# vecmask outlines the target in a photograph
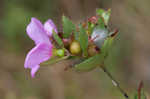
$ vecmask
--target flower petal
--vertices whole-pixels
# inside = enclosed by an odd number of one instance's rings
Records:
[[[58,33],[57,29],[54,23],[54,22],[50,19],[46,21],[44,25],[44,29],[47,31],[47,35],[51,36],[53,31],[53,30],[57,33]]]
[[[25,61],[24,67],[26,68],[30,68],[31,69],[43,62],[48,60],[48,58],[49,60],[52,55],[52,46],[53,48],[52,44],[40,43],[34,47],[27,55]]]
[[[34,66],[36,67],[31,68],[31,77],[34,78],[36,73],[40,67],[39,65]]]
[[[48,35],[47,35],[45,30],[44,29],[43,25],[42,24],[38,19],[34,18],[32,18],[30,24],[27,26],[26,30],[28,35],[36,44],[41,43],[49,43],[50,42],[49,39]]]

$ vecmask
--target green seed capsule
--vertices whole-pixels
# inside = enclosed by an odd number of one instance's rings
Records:
[[[81,48],[79,42],[75,41],[73,41],[70,45],[70,50],[71,54],[75,54],[76,55],[80,53],[81,52]]]
[[[59,49],[57,50],[56,51],[56,55],[60,57],[63,57],[65,53],[64,49]]]

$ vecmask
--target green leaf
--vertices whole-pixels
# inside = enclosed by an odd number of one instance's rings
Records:
[[[73,21],[71,21],[67,18],[68,17],[62,16],[63,26],[63,30],[64,34],[63,35],[64,38],[68,38],[72,33],[75,29],[75,25],[71,22]]]
[[[74,36],[75,40],[79,41],[79,32],[75,31],[74,34]]]
[[[111,49],[113,42],[114,38],[112,37],[108,37],[104,42],[103,47],[102,45],[101,52],[105,55],[103,56],[107,56],[110,49]]]
[[[108,24],[110,17],[111,13],[111,9],[107,9],[109,10],[107,11],[106,12],[102,14],[102,16],[104,19],[105,24],[108,25]]]
[[[87,56],[88,55],[87,51],[88,43],[88,36],[85,29],[81,26],[78,27],[80,27],[79,34],[79,42],[84,56]]]
[[[61,38],[58,36],[58,34],[53,31],[53,36],[55,40],[60,47],[64,47],[64,45]]]
[[[97,15],[102,16],[103,13],[105,13],[105,10],[101,9],[97,9],[96,12]]]
[[[98,9],[96,12],[99,16],[103,18],[104,20],[105,25],[109,25],[108,24],[110,17],[111,13],[111,9],[109,9],[106,11],[102,9]]]
[[[105,24],[103,18],[101,17],[99,18],[98,19],[98,27],[104,29],[105,28]]]
[[[89,34],[92,34],[93,29],[94,31],[95,26],[96,25],[90,22],[88,22],[88,30]]]
[[[99,65],[103,64],[104,59],[104,55],[102,54],[98,54],[94,56],[89,58],[81,63],[74,66],[75,70],[80,71],[89,71],[97,67],[97,66],[101,66]]]
[[[51,65],[59,62],[68,58],[70,56],[66,56],[62,57],[54,57],[47,61],[43,63],[40,64],[42,65]]]

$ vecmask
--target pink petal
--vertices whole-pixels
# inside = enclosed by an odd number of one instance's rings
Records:
[[[27,55],[25,61],[24,67],[27,68],[31,68],[29,69],[33,68],[43,62],[48,60],[48,58],[49,60],[52,55],[52,44],[40,43],[34,47]]]
[[[45,29],[44,31],[44,26],[42,24],[38,19],[34,18],[32,18],[30,24],[27,26],[26,30],[28,35],[36,44],[41,43],[49,43],[50,42],[49,39],[48,34],[47,36]]]
[[[51,36],[53,31],[53,30],[57,33],[58,32],[56,27],[52,20],[50,19],[46,21],[44,25],[44,29],[47,31],[47,35]]]
[[[36,67],[31,68],[31,77],[34,78],[36,73],[40,67],[39,65],[34,66]]]

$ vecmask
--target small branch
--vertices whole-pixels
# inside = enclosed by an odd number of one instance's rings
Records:
[[[119,91],[123,94],[126,99],[129,99],[129,97],[125,91],[121,88],[119,84],[113,77],[110,73],[104,66],[100,66],[100,67],[107,75],[112,81],[112,84],[116,87],[117,87]]]
[[[138,99],[141,99],[141,91],[143,87],[143,82],[141,81],[138,88]]]

